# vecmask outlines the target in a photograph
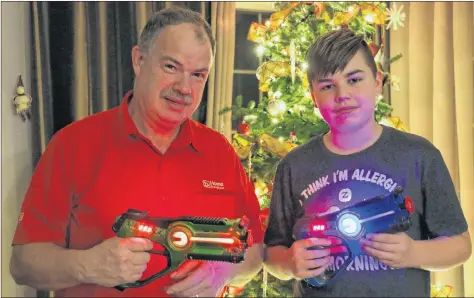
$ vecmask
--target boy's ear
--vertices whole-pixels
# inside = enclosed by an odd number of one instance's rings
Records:
[[[318,104],[317,103],[316,98],[311,88],[310,91],[310,92],[314,105],[315,108],[318,108]]]

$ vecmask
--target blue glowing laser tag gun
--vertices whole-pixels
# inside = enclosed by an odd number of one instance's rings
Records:
[[[414,204],[410,198],[401,196],[403,189],[399,186],[394,192],[386,196],[381,196],[365,200],[361,202],[345,208],[337,212],[328,214],[322,216],[310,215],[306,215],[298,219],[293,229],[293,235],[296,240],[311,238],[325,238],[331,240],[331,247],[316,246],[309,249],[326,249],[345,248],[349,256],[341,266],[333,271],[326,270],[325,272],[318,276],[306,279],[305,282],[314,287],[322,287],[326,285],[349,265],[357,255],[363,254],[360,239],[365,237],[368,233],[394,233],[407,231],[412,225],[410,215],[414,210]]]
[[[252,246],[253,240],[251,233],[248,229],[249,219],[245,216],[240,219],[230,220],[226,218],[204,217],[181,217],[173,219],[150,217],[145,212],[129,209],[127,212],[116,218],[112,228],[118,237],[124,238],[129,237],[141,237],[146,238],[163,246],[165,250],[163,252],[152,250],[147,252],[167,256],[168,265],[165,269],[143,280],[116,286],[118,290],[123,291],[127,288],[135,288],[144,286],[178,267],[186,260],[193,260],[216,261],[235,263],[239,263],[244,260],[246,249]]]

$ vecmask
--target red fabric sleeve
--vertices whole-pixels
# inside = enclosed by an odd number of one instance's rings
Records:
[[[65,153],[59,137],[57,133],[51,140],[37,165],[32,177],[30,184],[23,202],[15,234],[14,235],[12,245],[38,242],[52,242],[62,247],[66,247],[66,238],[67,228],[70,216],[72,197],[72,190],[68,170],[68,164],[72,159],[65,159]]]

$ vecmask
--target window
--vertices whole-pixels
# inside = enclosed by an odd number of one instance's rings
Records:
[[[242,96],[243,105],[246,106],[252,99],[258,104],[263,95],[258,88],[259,82],[256,76],[256,70],[262,62],[262,58],[257,56],[255,50],[258,44],[250,41],[247,38],[248,32],[252,22],[262,23],[270,17],[271,12],[263,12],[243,10],[236,10],[236,26],[235,49],[233,84],[233,104],[235,104],[236,97],[240,95]],[[232,120],[232,130],[235,131],[241,120],[242,119]]]

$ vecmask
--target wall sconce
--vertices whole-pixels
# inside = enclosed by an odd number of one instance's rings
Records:
[[[25,93],[25,88],[23,84],[21,75],[20,74],[16,90],[17,95],[13,98],[13,103],[16,109],[16,113],[20,115],[22,119],[24,123],[28,118],[28,121],[31,117],[31,113],[30,108],[31,110],[32,97]]]

